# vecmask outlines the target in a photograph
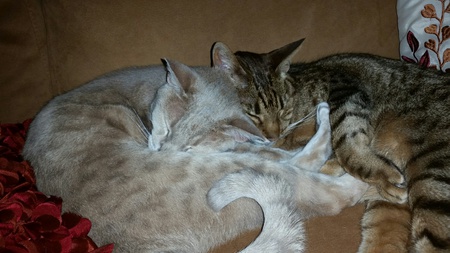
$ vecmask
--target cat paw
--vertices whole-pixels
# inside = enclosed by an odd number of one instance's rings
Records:
[[[329,196],[324,198],[319,198],[323,201],[320,205],[320,211],[318,211],[320,215],[335,215],[341,212],[345,208],[359,203],[365,194],[370,185],[354,177],[347,173],[339,177],[332,177],[326,176],[332,180],[326,187]],[[321,197],[320,195],[317,195],[316,198]]]
[[[327,102],[322,102],[317,105],[316,113],[317,117],[316,118],[317,124],[318,126],[325,123],[325,124],[329,124],[329,118],[330,108]]]
[[[387,200],[393,203],[405,203],[407,199],[407,190],[405,184],[405,179],[399,167],[386,157],[375,153],[371,149],[366,146],[361,146],[350,149],[345,149],[335,150],[335,154],[339,162],[346,171],[352,175],[376,187],[380,195]]]
[[[391,202],[394,203],[402,204],[406,202],[408,197],[406,185],[403,179],[403,183],[394,183],[387,181],[383,182],[379,185],[377,185],[377,188],[380,195]]]
[[[387,200],[393,203],[404,204],[407,200],[407,191],[405,179],[403,175],[396,169],[391,166],[385,166],[383,169],[378,171],[378,173],[372,173],[373,178],[366,178],[365,181],[370,183],[376,187],[380,195]]]
[[[338,176],[338,180],[344,184],[348,189],[349,196],[352,200],[352,205],[356,204],[363,196],[367,191],[368,190],[370,185],[365,182],[358,179],[354,177],[347,173],[346,173],[339,177]]]
[[[384,161],[384,165],[383,169],[379,171],[378,178],[378,182],[376,185],[380,195],[391,202],[401,204],[405,203],[407,200],[407,193],[406,182],[404,176],[396,166],[390,161],[385,161],[379,158]]]

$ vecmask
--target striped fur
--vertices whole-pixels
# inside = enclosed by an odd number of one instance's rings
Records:
[[[277,68],[272,67],[270,57],[279,51],[275,50],[267,54],[236,53],[237,60],[245,71],[240,71],[241,78],[253,81],[252,86],[240,88],[241,99],[249,115],[256,114],[251,118],[264,119],[279,119],[277,110],[281,107],[270,108],[271,103],[265,102],[269,108],[259,112],[266,115],[258,115],[254,105],[250,110],[251,103],[244,104],[248,98],[264,98],[285,87],[293,88],[289,103],[284,103],[283,111],[292,111],[292,117],[279,124],[280,132],[288,125],[304,117],[321,101],[327,101],[331,106],[330,120],[332,125],[332,135],[333,147],[337,161],[349,173],[374,186],[382,198],[376,196],[367,203],[367,210],[362,221],[363,229],[363,240],[359,252],[450,252],[450,76],[396,60],[365,54],[340,54],[327,57],[313,62],[291,64],[286,73],[269,72]],[[292,149],[304,143],[314,131],[314,121],[309,121],[282,140],[277,140],[277,145],[287,149]],[[289,59],[300,43],[295,42],[279,49]],[[275,101],[285,98],[286,92],[281,92]],[[264,126],[264,121],[257,126]],[[406,200],[408,205],[402,205]],[[390,232],[384,233],[387,228]],[[258,101],[252,104],[262,103]]]
[[[287,123],[291,120],[292,116],[293,101],[292,97],[294,89],[289,82],[289,78],[286,78],[290,63],[290,59],[295,53],[298,46],[301,42],[297,45],[292,45],[288,48],[282,50],[278,50],[265,54],[270,61],[265,62],[265,66],[257,63],[261,60],[253,55],[259,56],[259,55],[247,52],[235,52],[237,58],[231,59],[230,64],[240,68],[234,69],[243,80],[243,85],[238,87],[239,96],[242,104],[245,110],[248,115],[268,139],[275,139],[280,135],[282,130],[287,127]],[[213,51],[222,51],[229,49],[219,42],[214,45]],[[221,54],[222,59],[232,54],[228,52]],[[273,83],[283,83],[286,85],[269,85]]]

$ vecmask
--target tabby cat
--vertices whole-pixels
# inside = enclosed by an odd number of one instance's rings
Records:
[[[116,252],[204,252],[237,236],[242,232],[260,227],[265,220],[262,234],[243,252],[261,252],[261,248],[275,252],[300,252],[304,246],[304,237],[300,221],[315,215],[335,214],[345,207],[355,204],[367,189],[368,185],[350,176],[338,178],[316,172],[331,154],[331,135],[327,104],[318,105],[318,132],[305,148],[292,152],[264,146],[267,141],[243,111],[227,68],[219,64],[212,68],[192,69],[179,63],[168,61],[166,65],[167,71],[162,67],[146,67],[125,69],[99,78],[53,99],[38,113],[30,127],[24,149],[24,156],[35,168],[38,188],[45,193],[63,197],[63,210],[81,214],[92,221],[91,237],[100,244],[114,242]],[[254,198],[256,202],[241,197]]]
[[[303,39],[265,54],[245,52],[236,52],[234,57],[223,59],[234,72],[236,79],[246,80],[247,85],[237,86],[244,107],[247,113],[268,138],[276,140],[279,147],[291,149],[303,144],[313,132],[315,123],[307,118],[319,102],[327,101],[331,108],[332,143],[336,160],[329,162],[330,166],[340,165],[350,174],[376,187],[385,200],[369,201],[362,221],[363,237],[359,252],[450,252],[450,76],[430,69],[423,69],[415,65],[368,54],[337,54],[308,63],[290,63]],[[227,55],[228,48],[218,41],[212,48],[213,55]]]

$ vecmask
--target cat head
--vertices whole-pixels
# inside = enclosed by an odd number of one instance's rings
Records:
[[[242,110],[235,90],[233,86],[233,78],[225,71],[221,69],[207,68],[199,68],[193,69],[183,64],[173,61],[163,60],[167,71],[166,83],[159,89],[151,106],[151,119],[153,126],[152,132],[149,138],[149,148],[156,150],[165,150],[192,151],[198,150],[207,151],[223,151],[240,142],[251,142],[264,143],[268,142],[260,131],[246,115]]]
[[[245,111],[255,124],[263,133],[268,139],[275,139],[280,136],[281,132],[289,125],[293,110],[293,103],[292,96],[294,91],[288,73],[292,58],[297,52],[304,39],[302,39],[267,53],[259,54],[255,53],[238,51],[234,55],[227,46],[221,42],[217,42],[212,46],[211,55],[212,66],[216,68],[221,68],[230,73],[233,79],[239,95],[241,103]]]

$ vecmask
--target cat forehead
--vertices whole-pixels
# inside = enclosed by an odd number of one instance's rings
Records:
[[[211,69],[195,69],[200,74],[201,78],[197,80],[187,101],[186,110],[184,114],[174,127],[172,141],[181,146],[186,145],[191,142],[195,141],[195,136],[200,136],[219,127],[236,118],[244,115],[237,92],[229,75],[224,75],[222,71]]]
[[[249,68],[258,67],[254,69],[256,69],[260,71],[263,70],[267,72],[271,70],[275,66],[272,66],[267,54],[260,54],[251,52],[241,51],[236,51],[235,55],[238,61],[241,66],[248,69]]]

